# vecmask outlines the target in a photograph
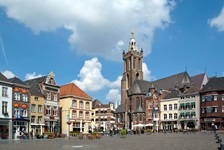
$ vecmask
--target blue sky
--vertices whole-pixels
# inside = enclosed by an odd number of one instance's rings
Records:
[[[116,102],[120,100],[120,81],[123,71],[123,65],[122,54],[123,50],[127,51],[132,26],[134,27],[135,35],[139,50],[143,47],[144,53],[143,63],[144,79],[151,81],[182,72],[187,70],[190,76],[206,72],[209,77],[216,75],[219,76],[224,76],[223,60],[224,48],[224,0],[218,0],[142,0],[138,1],[120,0],[107,1],[103,0],[84,0],[80,1],[66,0],[59,0],[55,1],[47,0],[43,1],[37,0],[0,0],[0,71],[9,78],[15,76],[24,80],[46,75],[51,71],[55,73],[58,86],[69,83],[74,82],[89,95],[100,100],[105,103],[112,101]]]

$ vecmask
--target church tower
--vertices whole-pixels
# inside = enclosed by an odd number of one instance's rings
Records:
[[[123,52],[123,57],[124,67],[123,76],[121,82],[121,104],[125,104],[128,97],[127,92],[132,86],[134,82],[135,79],[143,80],[142,62],[143,56],[143,52],[142,48],[140,52],[138,49],[137,44],[135,40],[134,33],[134,29],[132,28],[130,41],[129,42],[128,52],[127,53]]]

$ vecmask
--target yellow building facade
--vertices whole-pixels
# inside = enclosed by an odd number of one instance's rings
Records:
[[[60,101],[61,115],[60,122],[61,128],[61,132],[65,134],[68,134],[68,132],[74,131],[86,133],[90,130],[91,126],[92,112],[92,98],[89,96],[73,83],[69,83],[71,84],[62,85],[60,88]]]
[[[44,121],[45,123],[44,116],[44,108],[45,100],[43,96],[31,95],[30,106],[30,129],[33,130],[33,133],[36,134],[42,135],[44,131],[44,125],[45,127]]]

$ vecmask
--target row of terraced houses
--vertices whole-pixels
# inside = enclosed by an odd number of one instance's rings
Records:
[[[45,132],[64,133],[66,134],[71,131],[86,132],[90,130],[97,129],[102,130],[109,129],[111,125],[115,123],[114,111],[115,111],[113,103],[103,104],[98,100],[94,100],[73,83],[60,86],[57,85],[54,72],[50,72],[47,76],[37,78],[25,81],[23,81],[16,77],[8,79],[0,72],[0,138],[5,139],[15,139],[20,137],[22,132],[28,133],[33,130],[33,134],[37,134],[41,135]]]

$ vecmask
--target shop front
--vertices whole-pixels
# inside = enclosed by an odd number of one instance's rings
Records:
[[[24,134],[29,133],[30,129],[29,131],[29,121],[30,121],[29,119],[21,118],[15,118],[13,121],[13,138],[16,139],[21,137],[21,133],[24,132]]]
[[[10,128],[11,126],[11,120],[3,119],[1,120],[0,121],[0,139],[10,139],[12,138],[11,134],[12,136],[12,128]]]

